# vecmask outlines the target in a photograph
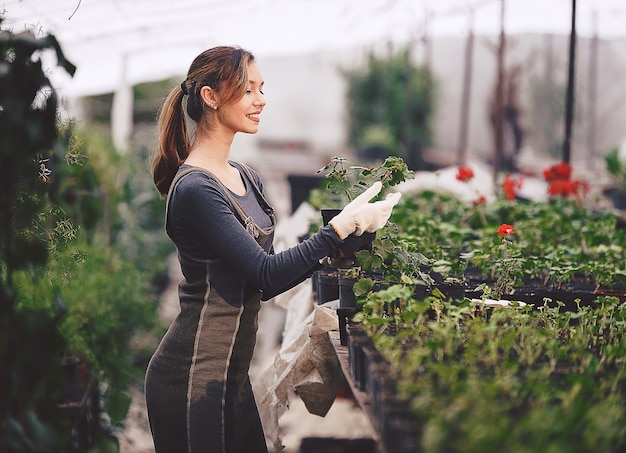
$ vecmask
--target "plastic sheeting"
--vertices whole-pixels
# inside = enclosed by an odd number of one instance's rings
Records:
[[[291,392],[296,392],[312,415],[325,416],[334,401],[341,382],[341,372],[339,363],[328,335],[329,331],[338,329],[338,321],[336,311],[337,300],[324,305],[312,305],[311,282],[299,286],[292,294],[292,300],[287,311],[285,335],[280,349],[273,362],[253,385],[258,407],[268,444],[277,449],[281,448],[279,420],[281,416],[289,407],[289,396]]]

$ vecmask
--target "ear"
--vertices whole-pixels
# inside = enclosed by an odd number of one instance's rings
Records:
[[[210,86],[203,86],[200,91],[200,96],[205,104],[210,108],[213,109],[218,105],[218,101],[216,93]]]

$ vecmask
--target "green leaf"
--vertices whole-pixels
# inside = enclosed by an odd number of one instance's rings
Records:
[[[111,419],[112,424],[117,424],[123,421],[126,417],[130,408],[131,398],[126,392],[115,389],[110,389],[107,393],[105,399],[105,408]]]
[[[353,287],[353,291],[356,297],[360,297],[368,293],[373,289],[374,285],[374,281],[369,278],[364,278],[359,280],[355,283]]]

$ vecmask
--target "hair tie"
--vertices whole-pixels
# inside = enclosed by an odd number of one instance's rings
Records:
[[[180,86],[184,95],[188,95],[188,90],[186,84],[186,80],[182,82],[181,82]]]

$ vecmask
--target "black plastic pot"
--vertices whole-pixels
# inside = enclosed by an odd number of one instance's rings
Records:
[[[415,285],[414,290],[413,296],[415,300],[423,301],[429,294],[429,287],[425,285]]]
[[[398,399],[394,385],[388,371],[388,364],[376,349],[371,340],[357,324],[348,323],[348,333],[350,372],[355,385],[361,390],[367,393],[370,405],[366,408],[369,411],[379,437],[385,447],[385,451],[397,453],[410,453],[417,451],[419,427],[417,420],[411,414],[407,402]]]
[[[370,438],[345,439],[337,438],[303,438],[301,442],[299,452],[302,453],[375,453],[377,449],[375,440]]]
[[[610,197],[614,208],[621,211],[626,211],[626,191],[620,189],[616,189],[612,191],[612,192]]]
[[[439,283],[434,286],[442,292],[446,299],[451,299],[455,301],[459,301],[464,299],[467,285],[463,283],[456,283],[452,284],[448,283]]]
[[[369,341],[371,341],[363,331],[359,328],[351,330],[354,325],[349,323],[348,328],[348,357],[351,375],[356,386],[360,391],[365,391],[367,379],[366,375],[368,372],[366,360],[363,349],[363,345]]]
[[[353,287],[357,280],[358,279],[350,277],[344,276],[340,276],[338,280],[339,288],[339,308],[357,308],[356,297],[354,293]]]
[[[340,274],[339,279],[339,306],[342,308],[358,308],[359,306],[356,300],[353,286],[359,279]],[[364,277],[374,280],[374,285],[371,291],[379,291],[382,287],[383,284],[382,279],[382,273],[378,269],[373,271],[369,271],[365,273]]]
[[[355,313],[359,312],[359,308],[338,308],[337,311],[338,321],[338,325],[340,340],[340,344],[343,346],[347,346],[348,340],[347,326],[352,319]]]
[[[578,311],[578,307],[592,305],[595,301],[598,295],[594,291],[584,290],[562,290],[547,288],[526,288],[522,287],[514,290],[513,294],[507,295],[503,295],[501,299],[513,300],[517,300],[537,306],[542,306],[546,304],[550,307],[556,307],[559,301],[564,304],[559,309],[562,311],[569,311],[573,312]]]
[[[62,399],[63,402],[72,402],[79,401],[82,395],[80,386],[79,369],[80,359],[75,357],[67,357],[62,359],[62,365],[64,377],[64,395]]]
[[[336,268],[330,267],[325,267],[317,272],[317,304],[323,304],[330,301],[339,299],[339,274]]]
[[[331,209],[327,208],[325,209],[321,209],[321,214],[324,226],[328,225],[329,221],[341,212],[342,209]]]
[[[319,274],[316,270],[311,276],[312,293],[315,300],[317,300],[318,284],[318,274]]]
[[[321,175],[312,175],[288,174],[287,179],[290,186],[291,204],[291,213],[295,212],[301,203],[307,201],[312,190],[321,187],[325,177]]]

